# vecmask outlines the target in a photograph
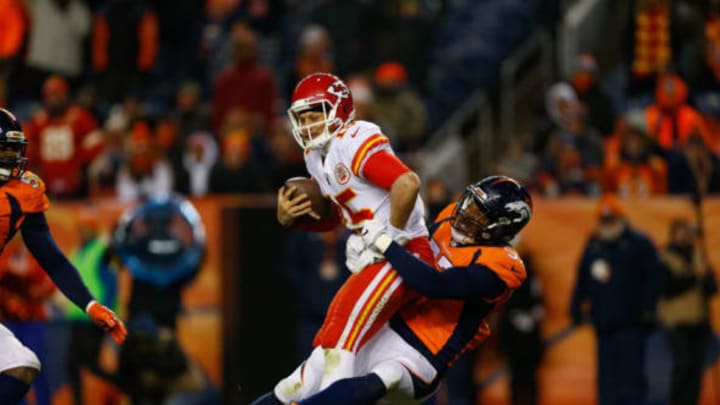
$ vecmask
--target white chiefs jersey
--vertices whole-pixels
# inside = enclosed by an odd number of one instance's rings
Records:
[[[388,191],[374,184],[362,176],[363,168],[369,157],[380,151],[388,151],[393,153],[388,138],[384,136],[378,126],[366,121],[353,121],[344,132],[338,134],[330,143],[324,160],[321,150],[306,150],[304,157],[308,171],[317,182],[324,196],[330,198],[341,211],[347,227],[351,229],[359,229],[366,220],[376,219],[384,223],[389,223],[390,215],[390,196]],[[424,205],[419,195],[405,228],[412,238],[428,235],[424,219]]]

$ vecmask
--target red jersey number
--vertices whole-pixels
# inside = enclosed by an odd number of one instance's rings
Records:
[[[374,217],[372,210],[368,209],[362,209],[355,211],[349,206],[349,202],[355,198],[357,194],[352,188],[348,187],[341,192],[335,195],[335,199],[342,209],[347,213],[351,220],[352,224],[358,224],[364,221],[373,219]]]

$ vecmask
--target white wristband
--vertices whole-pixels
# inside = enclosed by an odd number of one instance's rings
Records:
[[[96,300],[92,300],[86,305],[85,309],[85,313],[88,313],[92,305],[97,303],[97,301]]]
[[[390,246],[393,241],[393,239],[388,235],[383,233],[375,240],[374,244],[377,249],[382,253],[385,253],[386,251]]]
[[[397,228],[389,223],[386,228],[386,233],[396,242],[401,245],[405,245],[410,238],[409,233],[402,229]]]

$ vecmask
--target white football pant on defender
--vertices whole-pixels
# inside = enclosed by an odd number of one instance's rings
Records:
[[[283,403],[288,404],[295,401],[299,401],[319,391],[320,385],[325,364],[324,353],[324,349],[320,347],[316,347],[313,351],[308,359],[304,362],[289,376],[279,382],[274,389],[275,396]]]
[[[19,367],[28,367],[40,370],[41,368],[40,362],[36,355],[28,348],[21,343],[14,335],[11,331],[0,323],[0,372]]]
[[[430,362],[389,327],[385,325],[358,353],[355,362],[355,369],[352,376],[342,377],[362,376],[374,373],[380,377],[389,392],[385,399],[387,404],[420,404],[424,399],[416,400],[411,372],[419,379],[429,384],[437,377],[437,372]],[[319,347],[314,350],[309,358],[289,376],[276,385],[274,393],[285,404],[304,399],[322,390],[321,381],[324,376],[324,368],[328,366],[328,362],[338,361],[332,355],[328,356],[326,350]]]

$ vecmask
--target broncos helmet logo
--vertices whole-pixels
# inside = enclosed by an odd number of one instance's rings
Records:
[[[529,205],[524,201],[515,201],[508,203],[503,206],[510,212],[515,213],[519,216],[512,220],[512,222],[520,222],[525,221],[530,219],[531,210]]]

